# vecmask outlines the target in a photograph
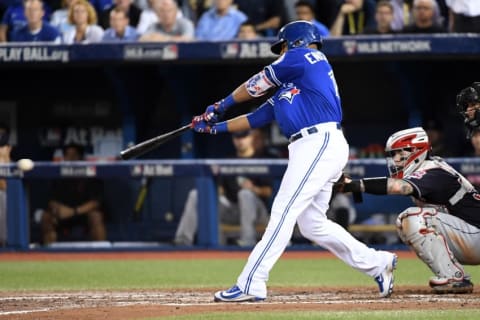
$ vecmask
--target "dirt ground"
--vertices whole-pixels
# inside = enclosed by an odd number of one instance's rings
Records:
[[[78,319],[135,319],[151,317],[173,316],[211,312],[279,311],[332,310],[357,310],[460,309],[480,309],[480,291],[476,290],[470,295],[433,295],[426,286],[411,287],[397,286],[393,295],[387,299],[379,299],[374,288],[349,288],[345,289],[331,288],[269,288],[268,300],[257,303],[213,303],[213,292],[219,288],[170,290],[107,291],[37,292],[0,292],[0,319],[47,319],[51,320]],[[55,260],[116,259],[183,259],[209,257],[211,252],[198,253],[193,251],[176,253],[141,253],[134,255],[124,253],[118,254],[55,254]],[[46,253],[25,254],[1,254],[0,260],[52,260],[52,254]],[[286,259],[305,257],[305,253],[293,252],[284,254]],[[246,253],[221,253],[222,257],[229,258],[245,257]],[[310,258],[329,258],[329,254],[314,252],[306,255]],[[219,253],[213,253],[217,259]]]

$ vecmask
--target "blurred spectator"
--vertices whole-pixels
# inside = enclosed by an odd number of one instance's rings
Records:
[[[11,5],[8,6],[2,18],[0,25],[0,42],[5,42],[10,40],[13,32],[21,28],[27,24],[26,18],[24,12],[24,4],[30,0],[13,0]],[[48,5],[44,4],[45,15],[43,16],[44,21],[48,22],[50,16],[51,10]]]
[[[74,1],[75,0],[62,0],[62,6],[61,8],[54,11],[51,17],[50,24],[55,27],[59,30],[61,34],[65,34],[68,30],[73,30],[74,26],[68,22],[68,13],[71,6]]]
[[[351,35],[355,35],[363,33],[364,29],[375,26],[375,2],[372,0],[345,0],[340,9],[330,31],[332,36]]]
[[[194,39],[194,26],[192,22],[185,18],[177,18],[178,12],[178,8],[176,2],[173,0],[159,0],[153,8],[158,17],[159,22],[150,26],[140,38],[140,41],[150,41],[154,42],[159,41],[188,41]]]
[[[139,34],[143,34],[150,26],[155,24],[159,22],[159,18],[156,12],[159,10],[155,10],[153,9],[161,5],[162,0],[148,0],[151,4],[150,8],[143,10],[140,16],[140,20],[137,26],[137,31]],[[177,19],[184,17],[181,10],[177,10]]]
[[[315,15],[318,20],[325,25],[331,30],[331,29],[341,7],[345,0],[313,0],[315,6],[315,10],[316,14]]]
[[[26,19],[24,13],[23,0],[16,0],[12,5],[8,6],[5,12],[2,17],[2,20],[0,26],[0,42],[6,42],[11,39],[11,34],[16,30],[26,25]]]
[[[181,3],[180,8],[184,15],[184,17],[190,20],[196,25],[199,19],[205,11],[206,11],[212,6],[213,0],[183,0],[179,2]]]
[[[255,25],[248,20],[241,24],[237,35],[237,39],[247,40],[251,40],[258,39],[259,37],[258,33],[256,32]]]
[[[239,10],[246,14],[249,20],[251,20],[254,24],[258,33],[264,36],[275,36],[282,23],[282,19],[285,15],[285,10],[282,1],[274,0],[235,0]]]
[[[475,33],[480,33],[480,0],[446,0],[446,4],[449,9],[449,29],[451,32],[464,33],[470,32]]]
[[[257,239],[255,225],[258,223],[266,223],[268,219],[267,202],[272,193],[272,188],[270,179],[262,177],[226,176],[221,176],[218,181],[219,189],[218,211],[219,221],[226,224],[240,224],[241,228],[241,234],[238,244],[242,246],[251,246],[255,244]],[[198,214],[197,209],[198,205],[198,194],[196,188],[189,192],[185,207],[175,235],[174,243],[178,245],[192,245],[198,225]],[[255,150],[253,146],[253,137],[250,131],[232,133],[232,141],[236,150],[236,154],[235,158],[247,159],[258,158]]]
[[[113,6],[113,0],[89,0],[90,4],[91,3],[95,10],[97,14],[97,15],[108,9],[112,6]]]
[[[284,12],[285,16],[284,17],[285,21],[289,21],[290,22],[296,20],[296,18],[295,5],[298,0],[283,0]],[[313,4],[312,1],[308,1]]]
[[[414,0],[413,5],[412,11],[413,23],[410,25],[403,28],[402,33],[412,34],[423,33],[442,33],[447,32],[446,28],[441,25],[442,19],[440,15],[438,5],[435,0]]]
[[[150,2],[149,0],[133,0],[133,2],[141,11],[149,9],[151,7]]]
[[[51,195],[48,202],[48,207],[44,212],[42,216],[41,221],[43,244],[47,245],[53,242],[72,239],[75,227],[85,229],[81,231],[88,231],[90,240],[101,241],[106,239],[106,233],[104,223],[104,214],[102,210],[103,186],[101,180],[90,178],[63,178],[52,181]],[[84,160],[83,148],[79,145],[71,144],[64,147],[64,161],[79,161]]]
[[[43,20],[45,13],[43,6],[43,2],[40,0],[30,0],[25,3],[25,9],[24,13],[27,21],[26,25],[16,30],[12,33],[10,42],[53,42],[60,43],[61,39],[60,32],[56,28],[45,22]]]
[[[401,31],[405,26],[409,25],[411,20],[410,17],[411,9],[413,0],[389,0],[393,8],[393,13],[392,30],[397,31]]]
[[[100,20],[100,26],[104,29],[110,28],[110,23],[111,17],[110,12],[116,8],[122,10],[126,12],[129,19],[129,25],[136,28],[139,22],[141,11],[134,3],[133,5],[133,0],[114,0],[114,5],[109,8],[101,13]]]
[[[269,147],[267,136],[265,130],[260,128],[251,129],[251,133],[253,140],[253,148],[254,146],[256,156],[260,158],[280,158],[281,156],[279,151],[273,147]]]
[[[326,26],[315,19],[315,14],[313,5],[308,1],[300,0],[295,3],[296,20],[305,20],[311,22],[316,26],[319,31],[321,36],[325,37],[329,36],[329,31],[327,27]]]
[[[476,157],[480,157],[480,128],[476,127],[478,128],[473,129],[471,138],[471,142],[473,149],[473,151],[472,156]],[[480,185],[480,181],[478,181],[479,183]]]
[[[75,0],[75,1],[70,8],[69,13],[69,22],[76,28],[68,31],[64,34],[63,39],[64,43],[68,44],[79,43],[91,43],[100,42],[102,39],[104,31],[101,27],[97,25],[97,16],[94,8],[87,0]]]
[[[136,41],[139,36],[135,28],[131,27],[129,24],[129,18],[124,10],[119,8],[115,8],[110,11],[110,26],[112,26],[105,31],[102,41],[105,42],[121,42]]]
[[[7,185],[5,179],[0,179],[0,247],[5,246],[7,239],[7,218],[6,189]],[[9,135],[10,131],[8,126],[0,122],[0,163],[11,163],[11,147],[9,143]]]
[[[3,16],[7,9],[8,5],[7,1],[0,1],[0,17],[4,17]]]
[[[392,23],[394,16],[394,10],[391,2],[387,0],[381,0],[376,4],[376,9],[375,16],[376,26],[372,27],[366,27],[363,34],[391,34],[396,32],[392,30]]]
[[[441,123],[435,120],[428,120],[423,127],[427,134],[431,145],[431,154],[434,156],[446,157],[450,157],[454,154],[445,146],[444,137],[444,131],[443,127]]]
[[[196,38],[199,40],[218,41],[234,39],[238,32],[241,24],[247,20],[246,15],[232,6],[233,0],[214,0],[213,5],[209,10],[203,13],[198,22],[195,33]]]
[[[438,8],[438,12],[437,16],[438,22],[448,30],[449,9],[446,4],[446,0],[435,0],[437,4]],[[408,1],[412,1],[413,2],[414,1],[410,0]],[[469,1],[471,0],[466,0]]]

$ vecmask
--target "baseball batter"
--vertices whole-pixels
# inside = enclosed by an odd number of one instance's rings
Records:
[[[194,117],[192,124],[195,131],[212,134],[237,131],[260,127],[276,120],[284,135],[289,138],[289,163],[272,206],[271,217],[261,241],[257,243],[235,285],[228,290],[215,292],[215,301],[235,302],[264,300],[267,296],[266,282],[273,266],[284,251],[291,237],[296,222],[303,236],[329,250],[352,267],[374,278],[378,284],[381,297],[387,297],[393,292],[393,272],[398,258],[390,252],[375,250],[358,241],[339,225],[327,219],[326,214],[333,184],[340,176],[348,158],[349,148],[341,130],[342,113],[339,92],[332,69],[324,54],[320,51],[322,40],[316,27],[308,21],[295,21],[286,25],[280,30],[277,41],[271,47],[273,53],[282,54],[277,60],[249,79],[226,98],[208,107],[203,115]],[[262,96],[271,88],[277,89],[272,97],[253,112],[224,122],[218,122],[218,117],[234,104]]]
[[[393,194],[413,196],[416,206],[408,208],[397,217],[397,228],[400,238],[414,250],[419,258],[435,273],[428,283],[435,293],[469,293],[473,291],[473,284],[461,264],[480,265],[480,215],[480,195],[468,180],[440,158],[428,156],[431,148],[426,132],[420,127],[398,131],[390,136],[386,144],[387,161],[391,176],[350,181],[344,186],[344,191],[363,192],[375,194]]]

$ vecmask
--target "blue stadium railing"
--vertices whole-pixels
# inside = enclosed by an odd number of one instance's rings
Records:
[[[275,57],[270,51],[270,43],[275,39],[269,38],[252,41],[205,42],[197,41],[181,43],[103,43],[83,45],[66,45],[22,43],[10,43],[0,45],[0,64],[31,63],[55,63],[60,64],[81,62],[137,62],[141,63],[150,62],[194,62],[199,61],[206,62],[210,61],[215,62],[239,60],[271,59]],[[322,50],[330,59],[341,58],[377,58],[394,57],[404,59],[423,56],[445,58],[453,56],[476,57],[480,51],[480,34],[435,34],[433,35],[399,35],[365,36],[326,38]]]
[[[199,211],[199,227],[197,240],[200,246],[212,248],[218,247],[218,223],[216,213],[216,190],[214,182],[214,178],[219,175],[244,175],[267,176],[278,178],[282,176],[287,164],[286,160],[207,160],[162,160],[113,162],[109,163],[79,162],[62,163],[38,162],[32,171],[23,173],[16,168],[15,164],[0,165],[0,178],[7,178],[8,244],[10,248],[22,250],[29,249],[29,215],[23,180],[28,182],[37,179],[71,178],[76,177],[98,178],[103,179],[113,178],[138,179],[145,177],[154,178],[178,179],[184,177],[192,177],[195,181],[195,185],[199,193]],[[379,212],[397,213],[408,205],[408,198],[397,196],[385,196],[369,198],[357,207],[358,211],[364,214]],[[381,159],[351,159],[346,169],[353,177],[376,176],[383,176],[387,175],[385,161]],[[467,176],[480,176],[480,158],[452,158],[447,160],[458,170]],[[389,197],[397,197],[395,201],[385,199]]]

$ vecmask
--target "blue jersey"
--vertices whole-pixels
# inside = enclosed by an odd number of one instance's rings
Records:
[[[2,18],[2,24],[8,26],[8,33],[9,39],[13,33],[21,28],[27,24],[25,15],[24,14],[24,9],[21,1],[8,7]]]
[[[275,118],[282,132],[287,138],[304,128],[326,122],[342,122],[341,104],[337,86],[331,66],[323,53],[317,50],[308,48],[291,49],[270,65],[265,68],[265,74],[269,81],[275,84],[278,88],[273,97],[253,114],[249,115],[249,121],[253,118],[260,118],[249,122],[255,127],[266,124]]]
[[[13,33],[11,40],[13,42],[53,42],[55,41],[60,42],[61,38],[59,31],[54,27],[46,23],[42,23],[42,27],[39,31],[35,33],[31,33],[30,29],[26,25]]]
[[[7,9],[2,18],[1,24],[7,25],[8,29],[8,35],[9,41],[13,33],[23,27],[27,24],[26,18],[24,12],[23,1],[19,0],[17,1],[12,1],[10,6]],[[51,9],[48,4],[45,3],[43,4],[45,13],[44,17],[41,19],[45,22],[48,22],[50,17]]]

